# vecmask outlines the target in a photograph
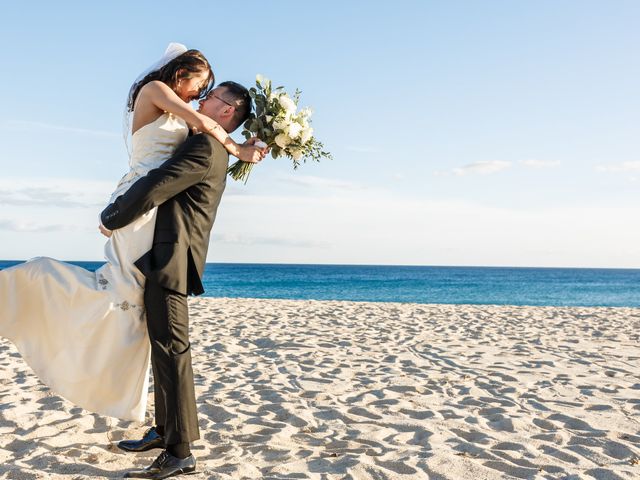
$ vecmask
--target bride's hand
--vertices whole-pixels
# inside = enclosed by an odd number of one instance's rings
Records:
[[[101,233],[108,238],[110,238],[112,235],[112,231],[106,228],[101,224],[98,226],[100,233]]]

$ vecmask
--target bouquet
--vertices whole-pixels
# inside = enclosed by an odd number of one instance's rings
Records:
[[[261,75],[256,76],[256,87],[250,88],[250,95],[255,104],[255,111],[244,124],[242,134],[247,139],[253,136],[259,137],[271,150],[271,154],[274,159],[285,156],[292,160],[294,169],[298,167],[301,161],[311,160],[318,161],[323,157],[331,159],[331,154],[323,150],[323,144],[313,137],[313,129],[310,125],[311,109],[307,108],[297,110],[300,93],[297,89],[292,98],[287,94],[282,86],[272,89],[271,81]],[[242,180],[246,183],[253,164],[242,161],[238,161],[228,168],[228,173],[236,180]]]

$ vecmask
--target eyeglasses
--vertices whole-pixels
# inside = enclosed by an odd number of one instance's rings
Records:
[[[227,105],[235,108],[236,106],[228,102],[219,96],[215,94],[213,90],[206,96],[207,101],[210,97],[214,97],[216,98]]]

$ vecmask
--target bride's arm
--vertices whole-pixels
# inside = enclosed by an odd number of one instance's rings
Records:
[[[229,153],[244,161],[251,162],[256,160],[260,153],[258,148],[248,145],[240,145],[232,139],[230,135],[216,122],[208,116],[201,114],[193,109],[190,104],[185,102],[168,86],[164,83],[159,81],[152,81],[143,87],[145,97],[155,106],[161,110],[171,113],[181,118],[186,122],[199,130],[212,136],[218,140],[225,148]]]

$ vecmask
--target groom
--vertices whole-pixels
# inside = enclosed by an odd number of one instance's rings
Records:
[[[196,462],[190,451],[190,442],[199,438],[199,434],[188,330],[187,294],[203,294],[202,281],[210,233],[225,186],[228,163],[228,153],[218,141],[206,134],[196,134],[189,137],[166,162],[140,179],[103,211],[101,217],[102,225],[110,230],[121,228],[152,208],[158,206],[153,245],[135,264],[146,277],[145,302],[148,330],[151,343],[151,357],[154,380],[156,425],[147,432],[142,440],[120,442],[118,446],[126,451],[144,451],[154,448],[166,448],[148,468],[127,472],[127,477],[158,479],[194,471]],[[216,121],[228,132],[232,132],[247,119],[251,110],[251,99],[246,88],[234,82],[223,82],[201,101],[199,111]]]

